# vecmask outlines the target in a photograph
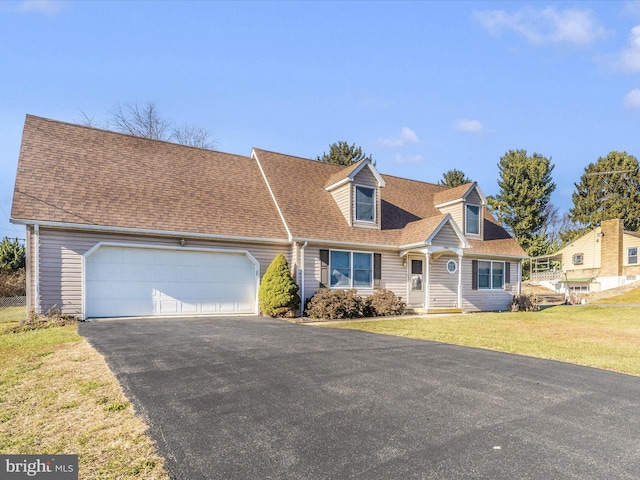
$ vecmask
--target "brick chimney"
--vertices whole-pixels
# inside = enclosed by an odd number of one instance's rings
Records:
[[[605,277],[622,275],[623,259],[623,221],[620,219],[612,219],[601,222],[601,265],[600,276]]]

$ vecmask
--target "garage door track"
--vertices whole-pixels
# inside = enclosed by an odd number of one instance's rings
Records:
[[[213,318],[97,321],[80,324],[80,331],[106,359],[140,414],[144,416],[173,479],[190,479],[633,479],[640,477],[640,378],[560,363],[423,341],[301,325],[257,317]]]

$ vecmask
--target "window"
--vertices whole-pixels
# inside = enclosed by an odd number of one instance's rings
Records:
[[[628,248],[628,264],[637,264],[638,262],[638,248],[636,247],[630,247],[632,248]]]
[[[357,287],[372,288],[373,273],[372,254],[368,253],[341,251],[330,251],[330,286],[333,288],[346,288]]]
[[[505,262],[482,261],[478,261],[477,272],[477,284],[479,289],[504,289],[505,269]]]
[[[456,260],[449,260],[446,267],[448,272],[452,274],[456,272],[457,270],[457,265],[455,261]]]
[[[473,205],[466,205],[466,233],[471,234],[480,234],[480,207]]]
[[[357,221],[375,222],[375,189],[369,187],[357,186],[355,187],[356,209],[355,220]]]
[[[572,263],[575,265],[582,265],[583,263],[583,254],[581,253],[577,253],[572,256]]]

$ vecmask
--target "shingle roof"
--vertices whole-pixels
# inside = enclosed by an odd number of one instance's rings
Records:
[[[257,165],[251,158],[189,147],[50,120],[27,115],[18,165],[11,217],[16,219],[207,234],[287,239],[287,234]]]
[[[476,184],[473,182],[461,185],[460,186],[446,189],[439,192],[434,196],[434,205],[442,205],[459,199],[463,199],[466,195]]]
[[[347,168],[263,150],[253,149],[258,162],[253,158],[205,150],[152,140],[31,116],[26,117],[11,215],[14,220],[48,222],[239,237],[287,240],[288,234],[268,187],[271,189],[293,238],[398,248],[402,245],[424,242],[442,222],[444,215],[434,206],[443,199],[461,194],[457,189],[382,174],[385,187],[381,189],[381,229],[352,228],[348,225],[331,194],[324,189],[328,182],[344,178],[357,166]],[[520,248],[485,209],[485,241],[471,241],[473,253],[526,256]],[[267,187],[261,168],[269,183]]]

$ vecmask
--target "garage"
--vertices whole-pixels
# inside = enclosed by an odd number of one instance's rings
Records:
[[[257,289],[259,274],[259,264],[248,252],[236,250],[217,250],[179,247],[163,247],[100,243],[84,255],[84,310],[86,318],[141,316],[169,316],[211,314],[257,314]]]

